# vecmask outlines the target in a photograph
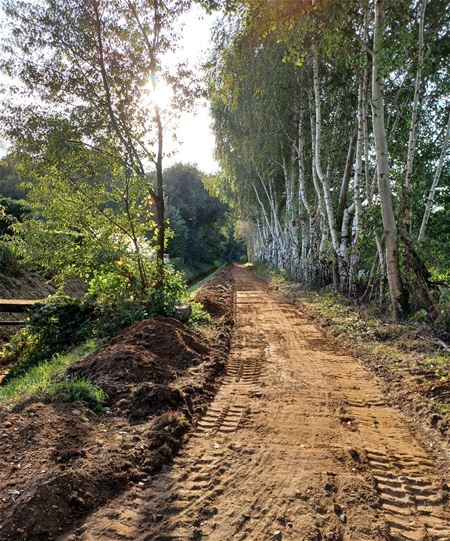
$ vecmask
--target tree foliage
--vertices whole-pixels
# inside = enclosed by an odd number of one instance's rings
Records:
[[[154,241],[160,275],[158,285],[162,286],[165,234],[163,175],[163,140],[165,117],[154,96],[159,81],[165,80],[173,85],[175,111],[185,104],[189,97],[188,73],[184,67],[175,68],[171,74],[161,63],[162,55],[173,49],[178,41],[173,24],[189,5],[187,0],[175,0],[169,3],[158,0],[151,2],[136,0],[131,1],[75,0],[33,2],[26,0],[20,2],[5,0],[4,4],[9,26],[9,38],[5,41],[3,71],[19,85],[9,87],[11,95],[4,102],[3,122],[7,136],[22,147],[28,142],[27,151],[39,160],[42,148],[34,143],[38,140],[51,147],[54,125],[63,125],[61,146],[83,146],[111,168],[119,168],[119,176],[126,177],[130,187],[140,183],[152,202],[156,233]],[[137,248],[135,252],[140,276],[144,280],[143,261]],[[155,182],[150,182],[150,173],[154,167],[156,173]],[[57,169],[59,164],[51,163]]]
[[[232,220],[229,207],[217,198],[212,196],[205,188],[202,179],[203,175],[195,166],[178,164],[166,170],[166,193],[168,206],[170,226],[174,233],[173,238],[169,241],[168,248],[169,255],[182,258],[187,264],[210,263],[217,259],[224,258],[228,259],[232,257],[228,243],[237,243],[233,233],[230,237],[229,225]]]

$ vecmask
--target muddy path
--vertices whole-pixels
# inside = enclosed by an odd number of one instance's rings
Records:
[[[130,539],[149,540],[312,540],[450,540],[449,511],[443,483],[426,449],[412,435],[402,414],[385,403],[381,385],[349,352],[339,351],[303,314],[272,291],[250,271],[242,267],[235,267],[236,299],[236,322],[232,348],[223,385],[193,436],[171,466],[147,482],[132,488],[88,517],[84,523],[61,539],[86,541]]]

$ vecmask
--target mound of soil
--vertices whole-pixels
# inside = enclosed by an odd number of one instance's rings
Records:
[[[217,273],[200,291],[196,296],[195,300],[201,303],[209,314],[215,318],[223,318],[225,325],[232,325],[234,309],[234,288],[233,279],[229,268],[225,268],[224,270]]]
[[[211,350],[211,344],[202,336],[194,332],[177,320],[170,318],[158,318],[140,322],[132,326],[112,340],[99,351],[85,358],[70,370],[71,375],[88,379],[106,391],[109,396],[112,407],[123,407],[123,400],[128,401],[129,396],[135,394],[136,386],[150,381],[154,383],[167,385],[186,374],[187,370],[202,363],[206,367],[215,359],[215,350]]]
[[[0,453],[4,465],[0,472],[0,539],[5,540],[54,540],[91,511],[114,497],[131,483],[144,483],[175,455],[185,440],[190,429],[215,394],[230,345],[230,329],[226,326],[218,327],[215,337],[208,339],[172,318],[157,318],[136,323],[93,354],[79,361],[70,371],[71,375],[88,378],[108,393],[106,412],[100,415],[95,413],[82,401],[71,402],[64,394],[53,400],[44,395],[21,401],[11,410],[0,409]],[[227,280],[225,290],[232,303],[231,281]],[[212,297],[225,299],[225,292],[217,295],[214,288],[209,287]],[[223,313],[232,320],[232,310],[222,306]],[[215,278],[217,289],[222,284]]]

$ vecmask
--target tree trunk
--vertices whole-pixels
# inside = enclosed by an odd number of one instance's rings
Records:
[[[165,207],[164,196],[163,173],[162,161],[163,153],[163,130],[159,107],[155,105],[155,117],[158,133],[158,148],[156,162],[156,193],[155,204],[156,210],[155,215],[155,219],[157,230],[157,270],[158,274],[156,283],[157,289],[162,289],[164,286],[164,267],[165,221]]]
[[[391,301],[394,317],[398,318],[405,315],[407,308],[407,301],[400,275],[398,245],[397,227],[393,209],[390,182],[389,159],[386,133],[383,89],[384,83],[380,61],[383,45],[384,21],[384,0],[376,0],[375,7],[374,48],[372,62],[372,114],[376,156],[378,182],[383,225],[386,249],[386,265]]]
[[[345,168],[341,185],[340,193],[339,198],[339,207],[341,218],[343,215],[344,210],[347,206],[348,193],[352,170],[355,150],[355,144],[357,140],[358,133],[356,129],[350,140],[348,150]]]
[[[422,80],[423,62],[424,53],[423,49],[424,35],[424,22],[427,0],[422,0],[420,9],[419,30],[418,57],[418,62],[415,81],[413,105],[409,132],[404,189],[402,193],[401,210],[401,225],[406,236],[410,236],[412,232],[412,181],[413,165],[417,142],[417,122],[420,94],[420,89]]]
[[[450,134],[450,113],[449,113],[444,141],[439,160],[432,183],[427,200],[424,213],[418,238],[419,242],[423,240],[425,236],[427,226],[431,213],[432,208],[434,201],[434,197],[436,189],[438,185],[443,167],[447,156],[447,152]]]
[[[329,228],[332,240],[333,247],[337,255],[339,251],[339,237],[336,228],[334,212],[329,183],[328,172],[324,175],[321,165],[321,110],[320,83],[319,78],[317,53],[314,53],[313,60],[313,79],[315,103],[315,154],[314,152],[316,174],[322,184],[323,192],[323,198],[327,216]]]
[[[355,209],[352,228],[352,247],[350,261],[349,286],[349,294],[354,298],[357,294],[357,281],[359,269],[359,262],[360,258],[359,249],[359,241],[361,225],[362,204],[361,197],[362,156],[363,150],[363,138],[364,110],[363,105],[364,101],[363,94],[363,83],[359,84],[358,99],[358,118],[357,137],[355,154],[354,179],[354,201]]]
[[[317,175],[315,161],[315,154],[316,150],[315,143],[315,122],[313,117],[311,114],[311,135],[312,169],[312,175],[313,183],[318,201],[318,206],[320,217],[320,227],[321,237],[319,247],[319,252],[324,252],[326,248],[326,244],[328,239],[328,228],[326,212],[323,197],[323,193]]]
[[[365,48],[368,47],[369,33],[369,11],[368,0],[364,1],[364,28],[363,33],[364,45],[365,63],[363,71],[362,88],[362,125],[364,148],[364,167],[365,187],[366,195],[369,206],[372,204],[372,200],[373,192],[370,171],[369,145],[368,112],[369,80],[369,71],[366,66],[369,65],[369,59]]]
[[[309,283],[309,264],[308,260],[311,249],[313,229],[314,226],[311,206],[308,197],[306,186],[305,161],[305,148],[306,144],[305,137],[304,111],[303,106],[299,111],[298,134],[297,160],[298,162],[298,189],[299,213],[301,204],[306,211],[307,220],[302,220],[302,229],[301,233],[302,243],[301,262],[304,283]],[[308,235],[306,235],[306,226],[308,229]]]

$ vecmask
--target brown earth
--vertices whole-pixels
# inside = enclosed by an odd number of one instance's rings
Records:
[[[158,318],[137,323],[112,340],[97,352],[81,360],[70,369],[70,374],[89,379],[109,393],[106,414],[95,414],[83,401],[69,402],[69,396],[60,395],[56,401],[41,395],[19,402],[10,410],[0,409],[0,454],[3,466],[0,470],[0,540],[50,540],[70,529],[74,523],[121,492],[130,484],[140,486],[175,455],[185,439],[190,428],[215,394],[230,342],[230,329],[222,325],[211,331],[214,335],[208,339],[172,318]],[[220,278],[220,288],[224,297],[228,296],[227,306],[232,306],[233,293],[230,272],[224,272]]]
[[[401,409],[412,431],[422,440],[445,475],[450,477],[450,383],[449,379],[450,357],[443,347],[444,343],[436,339],[436,334],[430,324],[405,324],[393,323],[387,315],[374,320],[367,307],[350,305],[347,300],[337,298],[331,314],[318,298],[317,304],[300,285],[290,282],[270,286],[282,292],[289,300],[311,319],[319,325],[338,350],[348,350],[383,382],[384,400],[388,404]]]
[[[0,287],[0,298],[7,299],[43,299],[55,293],[58,288],[55,284],[41,276],[31,274],[26,271],[21,271],[15,276],[2,276]],[[64,287],[65,294],[75,297],[86,290],[86,285],[82,280],[76,279],[71,279]]]
[[[236,540],[357,541],[397,540],[450,541],[448,479],[443,478],[426,446],[413,434],[404,415],[386,402],[382,381],[365,368],[349,351],[341,349],[299,310],[243,266],[233,269],[236,289],[234,334],[222,384],[207,412],[199,422],[192,437],[171,464],[166,464],[161,471],[127,487],[58,537],[59,541],[129,540],[164,541],[208,539],[214,541]]]
[[[208,312],[215,318],[222,318],[226,325],[232,325],[234,320],[234,303],[230,301],[229,288],[229,284],[226,278],[230,271],[228,266],[224,271],[220,271],[215,274],[213,279],[206,283],[196,296],[195,300],[201,303]]]

